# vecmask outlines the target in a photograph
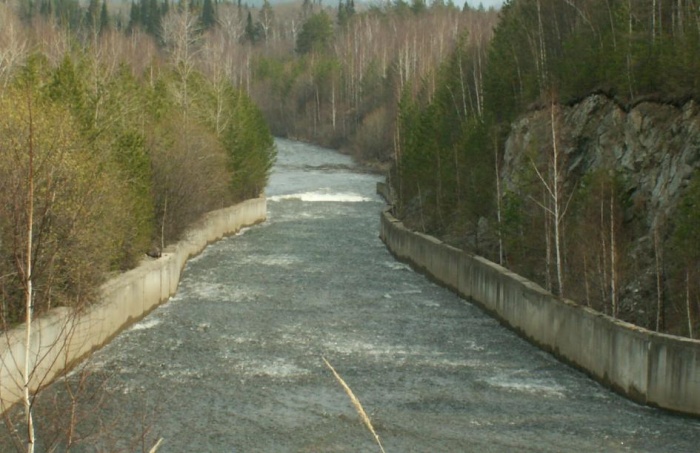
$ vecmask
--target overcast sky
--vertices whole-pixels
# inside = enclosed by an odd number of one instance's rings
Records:
[[[472,7],[478,7],[480,3],[487,9],[490,7],[494,7],[499,8],[503,4],[504,0],[467,0],[467,3]],[[453,0],[455,4],[461,3],[459,1]],[[462,0],[462,6],[464,3]]]

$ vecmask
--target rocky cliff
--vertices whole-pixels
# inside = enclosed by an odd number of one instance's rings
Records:
[[[652,233],[658,228],[662,236],[668,237],[672,228],[673,214],[688,185],[700,166],[700,104],[691,100],[677,104],[653,102],[640,102],[631,106],[624,106],[603,95],[593,95],[573,105],[555,107],[555,132],[565,166],[565,179],[568,190],[573,191],[585,175],[601,169],[611,170],[619,176],[626,199],[623,222],[634,227],[626,229],[631,245],[625,254],[636,263],[635,276],[628,281],[625,293],[628,310],[637,311],[643,318],[643,300],[656,292],[652,266],[654,259]],[[518,191],[525,168],[532,167],[532,156],[552,143],[551,108],[547,107],[533,110],[513,124],[506,143],[501,178],[505,190]]]

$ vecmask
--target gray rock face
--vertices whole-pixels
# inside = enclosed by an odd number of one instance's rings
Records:
[[[557,106],[556,125],[557,145],[564,153],[567,172],[565,181],[570,190],[585,174],[602,169],[610,169],[621,176],[624,190],[629,202],[625,214],[625,222],[632,222],[635,237],[631,238],[632,247],[627,252],[635,267],[632,279],[624,290],[628,313],[635,312],[642,318],[646,317],[641,308],[645,303],[644,298],[654,297],[655,287],[653,263],[653,233],[657,227],[663,236],[670,233],[670,220],[692,177],[700,166],[700,104],[690,100],[680,107],[663,103],[642,102],[627,110],[605,96],[592,95],[574,106]],[[551,153],[552,140],[551,111],[548,107],[527,114],[514,123],[506,143],[504,159],[500,177],[504,188],[517,192],[520,180],[528,170],[532,173],[532,161],[539,159],[542,163]]]
[[[586,173],[600,169],[610,169],[622,175],[626,192],[633,202],[631,215],[642,221],[648,231],[663,224],[670,216],[694,172],[700,167],[700,106],[692,100],[681,107],[649,102],[640,103],[627,112],[610,99],[600,95],[594,95],[571,107],[560,107],[557,123],[558,146],[562,146],[568,160],[568,180],[573,181]],[[505,156],[501,176],[505,188],[516,190],[520,170],[529,164],[531,154],[551,145],[550,110],[545,109],[529,113],[514,123],[506,145]]]

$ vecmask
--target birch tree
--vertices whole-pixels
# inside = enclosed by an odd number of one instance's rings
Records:
[[[553,226],[553,236],[557,284],[557,294],[561,297],[565,297],[564,264],[563,250],[564,242],[564,222],[573,193],[571,189],[567,191],[566,182],[566,157],[560,145],[557,135],[557,125],[558,113],[554,102],[550,103],[550,111],[551,145],[546,172],[541,172],[535,162],[531,160],[531,164],[546,194],[542,202],[532,197],[531,198],[548,216]]]
[[[681,330],[691,338],[695,337],[696,318],[700,309],[700,256],[700,231],[697,226],[700,222],[700,179],[696,176],[692,181],[682,199],[679,207],[674,217],[675,226],[671,241],[671,249],[675,265],[674,273],[675,293],[683,296],[677,298],[678,311],[684,314],[684,320],[685,328]]]
[[[4,186],[0,201],[0,275],[0,292],[3,298],[3,329],[7,332],[10,327],[22,321],[25,334],[23,356],[11,358],[14,363],[3,363],[7,367],[18,366],[21,370],[21,382],[24,417],[20,438],[27,453],[35,450],[37,436],[33,416],[37,390],[45,383],[48,374],[43,374],[47,362],[61,353],[64,344],[35,344],[42,338],[40,333],[34,334],[35,318],[58,306],[67,307],[71,313],[83,308],[94,296],[114,254],[118,227],[108,225],[106,213],[113,209],[120,209],[118,202],[108,190],[110,177],[102,171],[95,154],[89,152],[69,111],[38,96],[35,86],[37,79],[30,67],[17,85],[0,102],[0,177]],[[70,316],[62,329],[71,330]],[[120,193],[115,184],[113,194]]]
[[[191,12],[189,6],[185,6],[181,12],[171,12],[164,19],[162,25],[162,34],[164,43],[169,50],[172,66],[179,78],[179,83],[176,94],[183,113],[184,121],[187,122],[190,102],[190,96],[188,84],[190,78],[195,69],[196,63],[196,56],[200,50],[199,20],[197,16]]]
[[[599,169],[588,174],[582,179],[576,191],[575,200],[576,206],[571,231],[571,247],[572,258],[567,268],[569,273],[582,276],[573,280],[570,294],[575,300],[584,301],[595,309],[609,314],[614,317],[618,317],[620,313],[620,294],[627,281],[628,260],[626,255],[631,233],[624,224],[622,215],[623,195],[620,188],[622,184],[618,175],[606,169]]]

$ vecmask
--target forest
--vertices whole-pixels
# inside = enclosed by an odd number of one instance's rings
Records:
[[[511,0],[499,11],[439,0],[428,3],[421,0],[362,4],[341,0],[335,6],[308,1],[248,9],[240,6],[237,20],[219,6],[218,28],[238,31],[241,53],[238,80],[261,108],[273,133],[344,150],[369,167],[387,173],[396,194],[395,213],[412,228],[438,236],[452,244],[487,257],[535,281],[551,291],[618,318],[653,330],[694,337],[700,333],[700,241],[696,226],[700,220],[700,180],[694,171],[667,205],[669,216],[648,222],[650,201],[630,189],[639,175],[624,173],[620,168],[586,165],[573,171],[569,155],[591,153],[591,147],[565,130],[565,110],[593,95],[609,100],[625,115],[644,103],[695,113],[700,91],[700,12],[697,0]],[[538,110],[548,123],[548,139],[525,151],[516,168],[506,168],[506,146],[515,120]]]
[[[101,283],[113,273],[131,269],[149,254],[156,257],[204,213],[262,194],[275,156],[272,137],[261,113],[246,92],[231,83],[216,42],[205,40],[200,15],[188,9],[175,9],[162,15],[157,41],[141,23],[119,29],[117,17],[108,13],[107,4],[93,2],[83,8],[76,2],[60,0],[38,3],[0,4],[0,291],[2,327],[7,328],[26,320],[28,314],[39,315],[54,307],[84,308],[96,300]]]
[[[700,179],[697,175],[699,144],[691,152],[692,177],[682,180],[662,220],[649,221],[648,202],[629,190],[635,176],[614,166],[589,164],[596,159],[569,160],[593,149],[571,133],[570,109],[594,95],[613,104],[622,117],[644,103],[698,119],[700,92],[700,0],[508,0],[499,11],[452,0],[371,2],[304,0],[273,5],[267,0],[256,5],[218,0],[85,0],[0,0],[0,315],[3,331],[26,321],[28,339],[32,318],[59,306],[80,310],[97,301],[100,285],[111,275],[134,267],[147,256],[157,257],[205,212],[263,194],[275,156],[273,135],[311,142],[349,153],[370,170],[385,173],[395,195],[393,211],[405,224],[516,271],[556,294],[651,330],[696,338],[700,333]],[[29,431],[25,451],[33,451],[29,371],[25,370],[25,410]],[[516,123],[533,138],[526,149],[512,151]]]
[[[397,214],[408,224],[505,265],[561,295],[645,327],[694,337],[700,320],[699,241],[693,225],[697,224],[700,181],[687,181],[677,210],[660,227],[625,221],[625,211],[632,202],[616,169],[567,172],[565,158],[552,166],[556,139],[535,149],[517,175],[502,175],[505,147],[513,120],[533,110],[550,109],[553,126],[561,118],[561,107],[577,103],[595,92],[625,109],[646,101],[681,106],[699,98],[700,15],[692,0],[644,3],[619,0],[522,0],[506,2],[500,11],[442,0],[361,4],[346,0],[328,6],[313,0],[252,7],[240,2],[139,0],[119,5],[92,0],[85,6],[74,0],[41,0],[2,5],[0,72],[6,136],[17,136],[3,147],[2,256],[3,320],[11,323],[22,318],[21,297],[27,223],[27,177],[31,165],[21,148],[37,143],[36,227],[37,309],[83,301],[107,273],[133,266],[145,251],[162,248],[205,210],[262,193],[274,154],[270,134],[317,143],[350,153],[369,168],[387,173],[395,189]],[[645,252],[656,276],[645,283],[635,282],[631,242],[647,237],[655,244]],[[641,285],[647,301],[624,302]],[[600,243],[599,251],[583,255],[580,244]],[[99,184],[85,183],[97,171]],[[597,228],[589,226],[598,211]],[[81,215],[70,217],[81,204]]]
[[[146,251],[162,248],[204,211],[262,193],[274,154],[271,134],[317,143],[350,153],[371,170],[386,172],[396,194],[395,213],[410,226],[487,257],[539,283],[558,294],[646,328],[692,337],[700,334],[700,240],[696,227],[700,219],[700,177],[685,182],[668,219],[653,226],[627,214],[637,201],[625,189],[629,176],[614,169],[589,168],[569,173],[566,150],[584,145],[558,142],[564,110],[593,94],[607,98],[625,112],[646,101],[680,108],[698,101],[700,86],[700,12],[697,0],[510,0],[498,11],[467,3],[416,0],[369,3],[341,0],[335,5],[313,0],[251,6],[243,2],[133,0],[130,4],[69,0],[23,0],[1,5],[0,68],[3,113],[0,267],[4,323],[23,319],[22,296],[28,275],[24,268],[28,226],[32,225],[38,312],[55,305],[80,304],[94,296],[96,284],[110,272],[132,267]],[[513,122],[532,111],[548,112],[551,139],[528,151],[524,164],[504,175],[505,148]],[[36,179],[30,198],[27,180]],[[654,274],[640,282],[639,272]],[[638,262],[651,263],[641,271]]]

